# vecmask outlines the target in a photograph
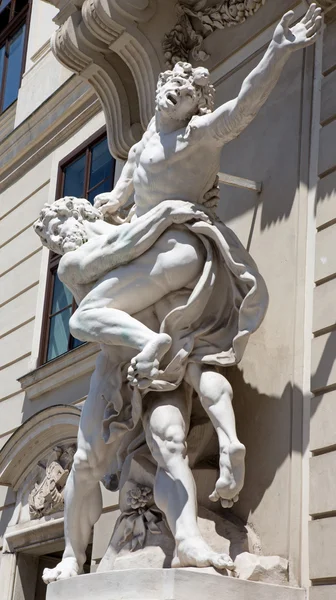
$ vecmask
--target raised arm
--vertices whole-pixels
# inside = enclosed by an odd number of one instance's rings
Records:
[[[122,170],[119,178],[115,186],[111,192],[107,192],[97,195],[94,200],[94,206],[101,209],[104,214],[107,213],[113,214],[121,207],[126,204],[133,191],[133,176],[136,163],[136,159],[139,143],[132,147],[129,153],[127,161]]]
[[[127,161],[124,166],[117,182],[115,186],[111,192],[103,193],[96,196],[94,200],[94,206],[99,209],[105,214],[114,215],[119,209],[119,208],[126,204],[134,189],[133,178],[138,156],[144,148],[147,141],[153,134],[155,130],[154,121],[154,117],[150,122],[141,140],[132,146],[129,152]]]
[[[305,16],[294,26],[290,27],[294,14],[292,10],[285,14],[276,28],[271,42],[264,56],[258,65],[244,80],[238,97],[226,103],[208,115],[200,118],[210,134],[220,145],[237,137],[251,122],[267,99],[277,82],[282,70],[292,51],[305,47],[315,42],[322,21],[321,10],[315,4],[311,4]]]

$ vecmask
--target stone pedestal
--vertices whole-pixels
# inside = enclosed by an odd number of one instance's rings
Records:
[[[89,574],[49,584],[47,592],[47,600],[188,600],[204,600],[208,599],[219,600],[304,600],[305,594],[304,589],[240,580],[230,576],[208,573],[206,569],[185,569],[137,569],[125,571],[114,571],[103,573]]]

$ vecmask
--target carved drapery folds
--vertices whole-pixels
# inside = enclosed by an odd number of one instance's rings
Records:
[[[39,466],[45,473],[41,481],[36,482],[28,497],[29,513],[31,518],[36,519],[64,509],[64,490],[67,479],[69,475],[77,445],[72,444],[65,446],[58,446],[54,447],[46,462],[39,462]]]
[[[198,61],[204,61],[209,57],[203,48],[203,42],[206,37],[217,29],[222,29],[243,23],[248,17],[253,16],[267,0],[222,0],[218,3],[212,6],[207,6],[207,0],[182,0],[176,4],[177,22],[175,26],[169,33],[165,35],[163,42],[163,49],[167,66],[170,67],[179,61],[187,61],[191,59]]]
[[[130,1],[112,0],[85,0],[60,26],[52,40],[52,49],[57,59],[65,66],[82,77],[91,84],[101,101],[105,116],[110,150],[115,157],[126,158],[131,145],[138,140],[153,114],[156,79],[160,69],[159,61],[155,51],[149,41],[136,26],[136,22],[149,20],[155,12],[155,0],[134,0]]]

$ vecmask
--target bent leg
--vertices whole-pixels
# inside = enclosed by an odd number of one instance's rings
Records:
[[[167,392],[161,395],[150,393],[146,398],[144,421],[147,443],[157,464],[157,471],[154,489],[154,498],[157,505],[166,516],[168,524],[176,542],[175,556],[172,566],[195,566],[199,567],[212,566],[219,568],[233,568],[233,563],[228,555],[215,553],[202,538],[197,522],[197,505],[195,483],[188,462],[186,443],[186,437],[189,426],[190,411],[185,398],[184,390],[181,388],[172,393]]]
[[[199,275],[203,267],[204,258],[201,244],[193,233],[178,231],[165,232],[151,249],[127,265],[116,268],[99,281],[85,297],[70,320],[70,330],[73,336],[83,341],[93,341],[110,345],[119,345],[134,348],[141,352],[133,359],[129,375],[130,382],[144,388],[158,375],[159,363],[171,345],[171,338],[166,334],[154,332],[131,316],[152,306],[171,292],[185,287]],[[139,380],[149,380],[142,385]]]
[[[86,558],[86,550],[90,540],[92,529],[102,512],[102,500],[99,482],[108,471],[109,467],[113,460],[112,447],[104,442],[102,438],[102,422],[106,404],[101,395],[97,395],[92,380],[89,395],[84,405],[80,421],[78,436],[78,445],[73,464],[65,489],[64,502],[64,516],[65,548],[62,560],[54,569],[44,569],[43,580],[47,583],[81,574]]]
[[[244,485],[245,467],[245,456],[246,450],[244,446],[238,439],[236,431],[235,417],[232,405],[232,389],[230,384],[224,376],[208,367],[202,367],[191,362],[187,370],[187,380],[195,390],[218,435],[220,455],[220,476],[216,484],[215,490],[209,498],[214,501],[220,500],[224,508],[230,508],[239,498],[239,493]]]

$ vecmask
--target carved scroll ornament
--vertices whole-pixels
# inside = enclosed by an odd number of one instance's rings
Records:
[[[178,20],[176,25],[169,33],[165,35],[163,42],[163,49],[167,66],[170,67],[180,61],[187,61],[191,58],[195,61],[205,61],[209,56],[202,47],[205,38],[217,29],[221,29],[242,23],[249,17],[252,16],[265,4],[266,0],[223,0],[214,6],[206,7],[207,0],[194,1],[192,0],[183,0],[176,3],[176,9]]]
[[[32,519],[36,519],[64,509],[64,488],[71,468],[76,447],[74,444],[63,448],[58,445],[54,448],[46,463],[39,463],[39,466],[45,469],[45,476],[40,483],[36,483],[28,497],[29,512]]]

